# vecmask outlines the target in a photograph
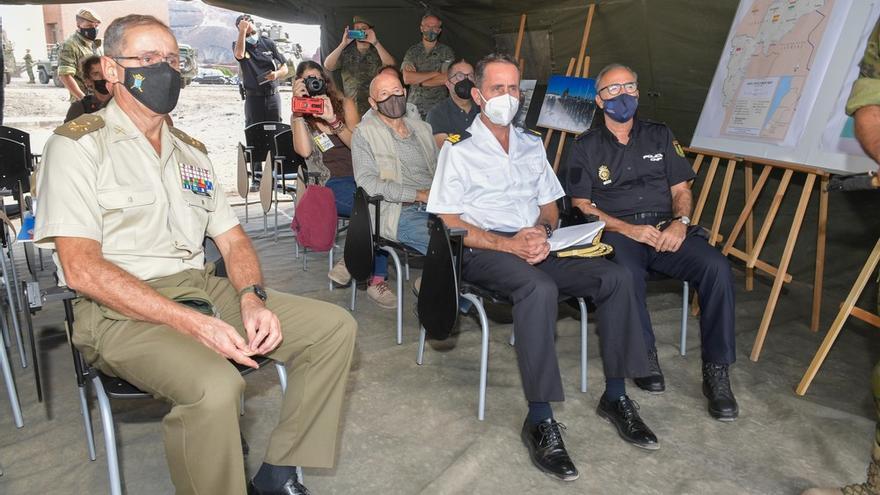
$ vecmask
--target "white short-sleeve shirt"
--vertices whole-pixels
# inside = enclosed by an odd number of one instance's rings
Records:
[[[486,230],[513,232],[535,225],[540,213],[540,206],[553,202],[565,194],[549,163],[540,137],[527,131],[510,126],[509,151],[505,151],[478,116],[458,142],[445,142],[441,149],[426,211],[437,214],[460,214],[462,220]]]

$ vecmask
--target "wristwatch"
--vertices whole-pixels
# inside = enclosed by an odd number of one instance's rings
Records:
[[[268,296],[265,290],[262,286],[255,284],[244,288],[239,291],[239,298],[247,293],[251,292],[257,296],[261,301],[265,302]]]
[[[545,228],[546,234],[546,236],[548,239],[552,237],[553,231],[552,226],[548,223],[544,223],[541,225]]]
[[[691,223],[691,219],[687,216],[681,216],[678,220],[683,224],[688,227]]]

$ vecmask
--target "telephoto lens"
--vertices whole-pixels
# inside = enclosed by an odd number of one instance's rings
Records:
[[[308,93],[310,97],[322,95],[326,94],[326,87],[325,82],[323,79],[313,76],[309,76],[304,79],[304,83]]]

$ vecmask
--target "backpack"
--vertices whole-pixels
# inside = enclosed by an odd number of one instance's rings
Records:
[[[328,251],[333,247],[336,236],[337,222],[337,213],[334,194],[331,189],[317,183],[309,184],[306,177],[304,192],[300,195],[296,204],[291,227],[300,246],[315,251]],[[304,172],[302,167],[300,173]]]

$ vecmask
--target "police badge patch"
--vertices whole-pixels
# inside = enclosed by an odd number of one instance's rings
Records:
[[[672,140],[672,144],[677,155],[683,158],[685,157],[685,153],[683,149],[677,140]]]
[[[599,167],[598,172],[598,176],[601,181],[603,185],[607,185],[611,183],[611,175],[610,170],[607,165],[604,164]]]

